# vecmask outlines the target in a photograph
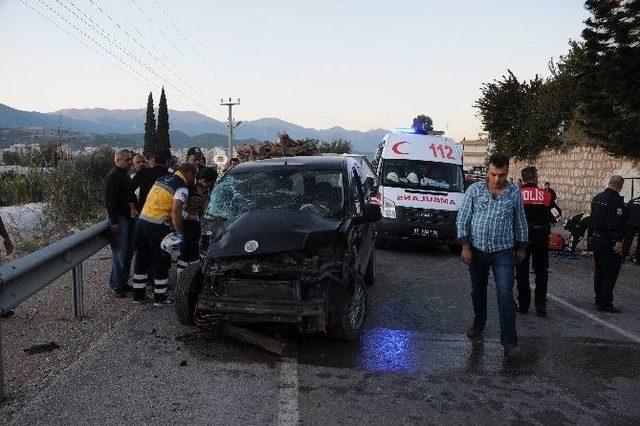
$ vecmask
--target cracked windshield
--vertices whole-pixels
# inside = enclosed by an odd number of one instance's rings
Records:
[[[326,218],[336,218],[343,206],[343,184],[342,175],[339,171],[316,170],[276,170],[256,173],[250,172],[226,175],[216,186],[211,195],[211,199],[205,215],[208,219],[226,221],[248,212],[263,210],[299,211],[311,213]]]

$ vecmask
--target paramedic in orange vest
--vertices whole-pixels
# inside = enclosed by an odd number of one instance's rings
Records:
[[[528,227],[529,235],[529,242],[526,252],[526,257],[524,261],[516,265],[516,275],[518,294],[518,313],[525,314],[529,311],[531,299],[531,293],[529,277],[529,270],[530,260],[535,273],[535,304],[537,316],[547,317],[547,309],[546,305],[549,261],[549,240],[551,225],[554,220],[551,210],[554,205],[551,193],[538,187],[538,176],[536,167],[531,166],[524,168],[521,172],[523,183],[521,190]]]

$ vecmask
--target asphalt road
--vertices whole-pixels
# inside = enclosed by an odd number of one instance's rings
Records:
[[[292,338],[292,356],[281,358],[254,347],[178,324],[171,308],[146,305],[127,314],[116,327],[23,406],[11,420],[15,425],[52,424],[382,424],[504,424],[640,424],[640,265],[624,264],[614,302],[624,313],[604,314],[593,310],[591,265],[588,259],[551,259],[549,317],[544,320],[531,314],[517,317],[522,356],[513,362],[502,358],[495,296],[489,298],[489,319],[485,339],[473,345],[464,335],[472,319],[468,272],[456,257],[437,247],[413,247],[402,250],[378,250],[377,284],[369,290],[369,308],[365,332],[359,342],[343,343],[320,337]]]

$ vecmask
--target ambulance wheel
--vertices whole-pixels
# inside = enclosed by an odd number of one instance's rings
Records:
[[[194,315],[198,296],[202,289],[203,279],[200,263],[194,263],[186,267],[178,277],[174,293],[175,299],[175,308],[176,314],[180,323],[186,325],[195,325]]]

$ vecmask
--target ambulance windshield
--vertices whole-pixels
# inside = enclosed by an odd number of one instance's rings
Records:
[[[451,192],[464,192],[464,179],[461,166],[454,164],[436,162],[412,160],[396,159],[384,159],[382,168],[381,179],[384,186],[419,189],[437,190]]]

